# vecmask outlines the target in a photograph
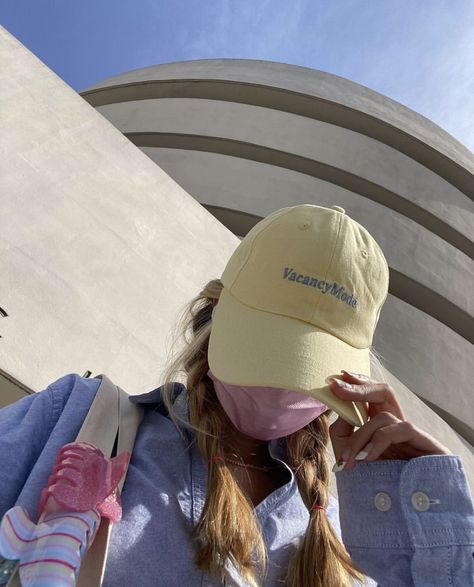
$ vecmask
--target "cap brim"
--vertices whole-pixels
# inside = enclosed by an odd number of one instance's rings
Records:
[[[344,401],[334,395],[326,382],[327,377],[341,377],[341,369],[370,376],[369,349],[357,349],[334,336],[304,321],[255,309],[240,302],[224,288],[214,312],[208,355],[209,366],[213,374],[225,383],[240,385],[274,387],[298,391],[320,400],[344,419],[355,426],[362,426],[367,420],[367,405],[362,402]]]

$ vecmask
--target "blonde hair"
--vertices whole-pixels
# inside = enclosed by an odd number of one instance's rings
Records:
[[[258,586],[267,569],[267,555],[262,532],[251,501],[241,489],[223,460],[210,461],[207,494],[201,517],[193,532],[193,537],[197,546],[196,564],[199,569],[209,572],[223,582],[227,573],[225,563],[230,562],[251,585]],[[164,374],[163,399],[171,417],[180,431],[180,424],[184,423],[173,410],[172,383],[182,378],[187,390],[189,410],[189,426],[195,431],[198,448],[206,463],[215,455],[223,456],[224,441],[233,427],[218,400],[211,379],[207,376],[208,366],[207,355],[213,306],[217,303],[223,286],[219,278],[208,282],[201,292],[186,306],[177,325],[174,339],[177,344],[179,338],[184,339],[184,348],[170,360]],[[324,511],[316,509],[310,512],[310,519],[305,534],[282,579],[282,583],[289,587],[349,587],[354,579],[364,583],[365,576],[355,564],[330,524]],[[308,510],[316,501],[324,507],[328,505],[330,470],[327,449],[329,437],[329,410],[303,428],[287,437],[287,461],[295,474],[302,499]],[[377,364],[377,359],[373,353],[370,359]]]

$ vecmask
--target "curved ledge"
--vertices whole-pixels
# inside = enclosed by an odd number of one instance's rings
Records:
[[[124,133],[126,137],[138,147],[160,147],[202,151],[223,154],[277,166],[308,175],[337,185],[381,204],[407,217],[421,225],[473,259],[474,259],[474,243],[458,231],[428,211],[393,192],[362,178],[348,172],[311,159],[290,153],[250,143],[217,137],[208,137],[178,133]]]
[[[446,423],[450,425],[453,430],[467,442],[471,445],[467,447],[472,453],[474,445],[474,429],[467,424],[440,407],[436,404],[417,394],[415,394],[418,398],[443,419]]]
[[[382,119],[348,105],[320,97],[282,88],[243,82],[214,79],[185,79],[181,80],[158,80],[137,82],[88,90],[81,93],[82,97],[95,107],[121,102],[161,98],[189,98],[228,101],[278,110],[333,124],[362,134],[379,141],[399,151],[428,168],[474,200],[474,189],[473,174],[460,163],[412,134]],[[472,165],[474,171],[474,161]]]
[[[406,302],[436,319],[450,328],[469,342],[474,344],[474,318],[444,297],[408,276],[399,272],[389,266],[390,274],[390,283],[389,290],[391,294]]]
[[[390,276],[389,293],[424,312],[450,328],[469,342],[474,343],[474,318],[462,310],[444,297],[408,276],[394,269],[389,266]],[[219,206],[201,204],[230,230],[240,236],[244,236],[262,217]]]
[[[260,216],[221,206],[211,205],[201,202],[200,203],[205,208],[232,232],[241,239],[263,218]]]

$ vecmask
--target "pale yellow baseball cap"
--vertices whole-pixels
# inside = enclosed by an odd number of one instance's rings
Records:
[[[344,401],[335,396],[328,386],[327,377],[341,377],[342,369],[370,376],[369,351],[382,306],[388,294],[389,271],[386,260],[379,246],[367,230],[352,219],[338,206],[328,208],[307,204],[279,209],[257,223],[244,238],[231,257],[221,277],[223,288],[218,304],[214,307],[208,353],[209,366],[213,374],[223,382],[236,385],[272,387],[295,390],[320,400],[353,425],[360,426],[367,421],[366,403]]]

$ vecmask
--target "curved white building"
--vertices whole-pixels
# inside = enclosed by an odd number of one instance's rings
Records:
[[[390,268],[390,295],[383,310],[375,342],[387,368],[470,443],[474,445],[474,405],[470,382],[473,368],[474,314],[474,244],[472,239],[474,214],[474,155],[435,124],[391,99],[337,76],[305,68],[269,62],[240,60],[208,60],[159,65],[133,71],[107,80],[80,94],[235,234],[243,236],[260,218],[281,207],[302,203],[343,206],[349,215],[368,228],[384,249]]]
[[[239,239],[259,218],[280,207],[303,202],[343,206],[350,215],[368,227],[384,248],[391,268],[391,293],[381,317],[376,342],[388,368],[382,376],[394,386],[408,418],[460,455],[473,488],[474,466],[470,380],[472,361],[472,245],[469,228],[472,224],[472,155],[439,128],[394,102],[340,78],[297,67],[250,61],[206,61],[158,66],[126,74],[79,95],[0,26],[2,126],[0,137],[0,192],[3,196],[0,224],[0,407],[42,388],[66,373],[104,373],[130,394],[146,392],[159,385],[170,348],[170,333],[179,311],[209,279],[219,276]]]

